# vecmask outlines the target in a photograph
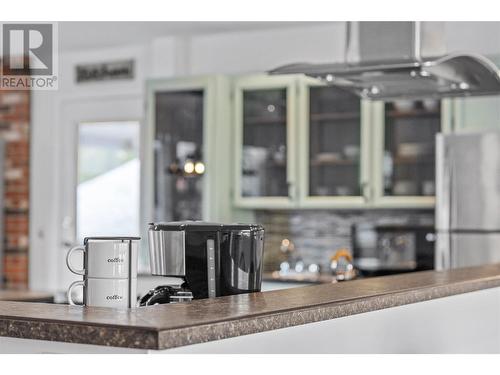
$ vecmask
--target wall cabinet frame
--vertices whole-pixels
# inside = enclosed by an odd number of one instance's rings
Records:
[[[435,202],[435,196],[431,195],[427,196],[417,195],[396,195],[390,196],[384,195],[384,177],[383,164],[385,145],[384,137],[386,125],[385,102],[375,101],[370,103],[371,108],[372,144],[373,151],[372,156],[372,179],[371,183],[373,191],[371,206],[375,208],[417,208],[430,209],[434,208]],[[440,127],[439,132],[450,132],[452,127],[453,117],[453,99],[440,99]],[[418,124],[413,125],[418,127]]]
[[[434,196],[401,195],[384,197],[383,171],[385,119],[385,103],[378,101],[360,100],[359,111],[360,140],[359,149],[359,179],[360,187],[357,194],[313,196],[310,192],[310,126],[310,94],[312,88],[325,86],[316,80],[300,75],[269,76],[265,75],[234,77],[232,88],[233,129],[234,133],[234,183],[233,194],[235,207],[253,209],[356,209],[379,208],[412,208],[433,209],[435,202]],[[280,196],[244,196],[241,189],[245,183],[242,178],[243,148],[245,126],[251,126],[245,120],[245,91],[281,89],[286,92],[286,170],[287,194]],[[440,132],[451,132],[455,104],[452,99],[442,99],[440,103]],[[264,130],[261,136],[266,137]]]
[[[233,120],[234,142],[234,183],[233,192],[235,206],[240,208],[277,209],[298,207],[297,190],[297,125],[296,105],[297,101],[297,76],[278,76],[257,75],[235,78],[233,82]],[[279,183],[286,183],[286,189],[280,194],[273,193],[272,195],[245,194],[246,184],[251,183],[247,178],[244,182],[244,156],[245,128],[255,126],[259,126],[259,130],[254,130],[254,143],[265,144],[267,136],[266,127],[284,127],[285,133],[283,140],[286,148],[282,167],[284,171],[274,173],[284,173],[285,181],[281,175]],[[251,98],[247,99],[245,95],[249,93],[261,93],[265,97],[266,93],[274,93],[281,91],[284,95],[283,109],[281,113],[271,96],[268,106],[268,111],[279,112],[276,118],[258,113],[265,112],[265,107],[259,108],[266,103],[255,103]],[[252,104],[257,104],[255,115],[251,116],[251,110],[246,109]],[[261,159],[262,168],[270,167],[271,160],[265,160]],[[274,178],[271,170],[266,175],[268,179]],[[254,147],[255,151],[264,150],[264,147]],[[245,146],[249,148],[253,146]]]
[[[228,182],[231,176],[230,167],[231,163],[230,158],[232,140],[229,115],[230,111],[230,81],[228,77],[216,75],[206,75],[206,76],[153,79],[146,82],[146,108],[147,126],[143,127],[141,135],[141,214],[142,222],[146,223],[155,220],[165,220],[160,217],[155,217],[154,204],[155,188],[154,184],[155,164],[154,157],[155,149],[154,145],[156,125],[156,93],[203,91],[203,161],[205,165],[205,172],[203,178],[201,211],[203,220],[227,222],[231,220],[230,186]],[[147,238],[146,227],[143,234]]]

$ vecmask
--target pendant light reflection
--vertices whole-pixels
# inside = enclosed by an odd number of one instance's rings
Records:
[[[200,175],[204,173],[205,171],[205,166],[203,162],[200,161],[195,163],[194,168],[195,173]]]
[[[195,162],[191,160],[187,160],[185,163],[183,168],[185,175],[200,175],[204,174],[205,170],[205,166],[203,162],[199,161]]]
[[[195,168],[194,169],[194,164],[193,162],[188,160],[184,165],[184,172],[187,174],[191,174],[193,173]]]
[[[168,169],[168,173],[175,175],[187,177],[194,177],[199,176],[204,174],[206,170],[206,166],[203,162],[198,160],[187,159],[184,163],[177,161],[169,165]]]

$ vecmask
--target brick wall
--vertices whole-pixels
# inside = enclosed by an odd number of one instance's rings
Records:
[[[0,90],[0,138],[5,141],[4,167],[3,181],[4,185],[3,205],[4,209],[3,215],[4,225],[4,257],[3,261],[5,288],[18,289],[26,288],[28,284],[29,208],[29,149],[30,91],[14,91]]]

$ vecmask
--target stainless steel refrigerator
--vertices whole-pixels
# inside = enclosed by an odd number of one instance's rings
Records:
[[[437,135],[436,142],[436,230],[437,238],[436,242],[435,263],[437,269],[455,268],[500,262],[500,131],[489,131],[480,133]]]

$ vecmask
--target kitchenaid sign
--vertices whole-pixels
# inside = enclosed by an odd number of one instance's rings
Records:
[[[58,88],[58,59],[57,48],[58,44],[57,35],[57,23],[3,23],[1,28],[2,54],[0,77],[0,89],[23,90],[54,90]]]

